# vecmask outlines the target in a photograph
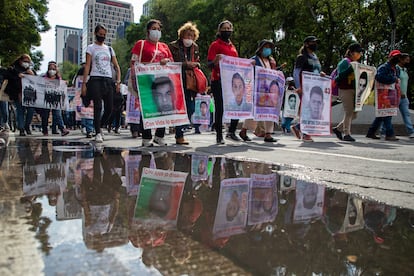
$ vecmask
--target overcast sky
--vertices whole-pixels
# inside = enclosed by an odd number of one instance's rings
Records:
[[[47,71],[47,63],[51,60],[55,60],[55,26],[59,25],[76,28],[82,28],[83,24],[83,10],[86,0],[49,0],[49,11],[47,15],[47,19],[51,27],[49,31],[41,34],[41,46],[36,48],[36,50],[41,50],[44,55],[44,59],[41,65],[39,74]],[[142,6],[147,0],[123,0],[120,2],[131,3],[134,8],[134,22],[138,21],[142,13]]]

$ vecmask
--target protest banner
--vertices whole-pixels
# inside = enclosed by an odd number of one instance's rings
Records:
[[[254,67],[251,59],[246,59],[227,56],[223,56],[219,62],[220,69],[224,112],[223,117],[225,119],[242,119],[253,118],[253,99],[254,77]]]
[[[376,68],[372,66],[365,65],[357,62],[351,62],[354,71],[355,79],[355,89],[356,93],[355,100],[355,107],[354,111],[361,111],[363,106],[365,102],[368,98],[372,91],[373,85],[375,80]]]
[[[66,96],[67,86],[65,81],[61,80],[54,80],[39,76],[25,75],[22,79],[22,106],[61,110],[65,110],[68,105],[68,100]]]
[[[286,118],[297,118],[299,115],[300,101],[301,103],[299,95],[295,92],[295,90],[286,89],[285,94],[284,102],[283,115]]]
[[[140,124],[141,123],[140,118],[141,114],[140,109],[140,105],[139,98],[132,94],[133,93],[129,93],[127,94],[126,107],[126,123]]]
[[[173,126],[189,124],[184,97],[181,73],[182,63],[168,63],[167,65],[153,64],[147,64],[135,63],[136,81],[138,86],[138,90],[140,106],[143,122],[144,129],[148,129]]]
[[[206,155],[201,155],[193,154],[191,160],[191,178],[193,181],[206,180],[207,180],[208,176],[208,156]]]
[[[302,103],[300,119],[301,129],[302,132],[309,135],[330,135],[331,115],[331,79],[328,77],[323,77],[318,74],[307,72],[302,72]]]
[[[375,81],[375,117],[397,116],[399,107],[399,103],[400,95],[399,91],[398,91],[395,83],[391,84],[385,84]]]
[[[75,98],[77,90],[76,87],[68,87],[67,90],[68,106],[67,104],[66,111],[69,112],[76,111],[76,107]]]
[[[210,101],[211,97],[207,95],[197,95],[195,98],[195,110],[192,116],[192,124],[209,125],[210,123]]]
[[[75,94],[75,98],[73,99],[75,107],[76,114],[75,117],[77,121],[81,120],[82,118],[85,119],[93,119],[94,117],[93,102],[91,99],[89,106],[87,107],[84,106],[83,103],[81,96],[81,89],[83,81],[81,78],[76,78],[75,89],[76,89]]]
[[[325,190],[324,186],[311,183],[301,180],[297,180],[296,193],[296,200],[294,214],[293,219],[294,223],[298,223],[312,219],[318,219],[322,217],[323,211]]]
[[[262,67],[256,66],[255,69],[254,102],[253,112],[255,120],[264,121],[269,121],[278,122],[283,96],[284,95],[285,79],[283,72]]]

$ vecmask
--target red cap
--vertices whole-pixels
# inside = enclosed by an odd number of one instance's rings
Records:
[[[392,50],[389,54],[389,56],[387,57],[391,58],[392,57],[401,55],[401,52],[398,50]]]

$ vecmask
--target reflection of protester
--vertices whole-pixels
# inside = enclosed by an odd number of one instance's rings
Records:
[[[290,95],[288,99],[288,106],[284,106],[285,110],[287,107],[291,110],[296,112],[296,104],[298,100],[297,97],[295,83],[293,77],[289,77],[285,79],[287,83],[285,90],[285,94],[283,95],[287,95],[286,91],[292,91],[295,93]],[[295,118],[291,117],[287,117],[283,116],[281,125],[283,132],[289,133],[291,132],[291,128],[290,128],[292,120]]]
[[[319,41],[315,36],[309,36],[305,38],[303,45],[300,50],[297,58],[295,64],[294,74],[295,84],[298,90],[297,91],[301,96],[302,92],[302,83],[301,85],[302,73],[304,71],[316,73],[320,73],[322,77],[326,74],[321,71],[321,65],[319,60],[315,52],[317,49],[317,45]],[[300,130],[300,124],[294,125],[296,126],[291,126],[291,130],[295,135],[299,139],[306,141],[312,142],[313,140],[310,135],[303,133],[303,136]]]
[[[414,129],[409,110],[409,101],[407,97],[409,76],[407,70],[407,66],[410,62],[410,56],[406,53],[402,53],[397,66],[399,70],[400,74],[399,78],[400,80],[401,96],[400,100],[399,109],[405,125],[409,138],[414,138]]]
[[[276,70],[276,62],[272,56],[272,53],[275,46],[273,41],[264,39],[259,44],[254,56],[251,58],[255,60],[256,67],[258,66],[271,69]],[[269,86],[267,95],[262,95],[269,100],[267,101],[263,101],[263,106],[276,107],[279,94],[279,88],[278,84],[276,80],[273,80]],[[278,141],[271,136],[272,132],[273,134],[274,123],[273,121],[258,122],[264,125],[264,142],[275,142]],[[239,135],[244,141],[252,141],[247,135],[247,128],[256,128],[256,122],[252,119],[246,119],[240,132]],[[276,100],[276,102],[273,101]]]
[[[131,69],[134,68],[135,61],[136,62],[145,64],[150,63],[160,63],[161,65],[165,65],[169,62],[173,61],[172,55],[167,45],[167,44],[160,42],[162,25],[160,21],[155,19],[148,20],[146,27],[146,40],[138,40],[135,44],[132,50],[131,65]],[[152,139],[152,133],[151,129],[144,129],[142,122],[140,125],[142,133],[142,146],[149,147],[153,146]],[[165,133],[165,127],[163,128],[157,128],[155,133],[154,142],[160,145],[167,145],[164,139]],[[142,114],[141,116],[141,123],[142,121]]]
[[[32,62],[31,58],[28,54],[24,54],[17,58],[13,63],[8,69],[6,73],[4,78],[8,80],[5,92],[9,95],[10,100],[14,101],[16,107],[16,111],[17,127],[20,132],[20,136],[31,135],[30,125],[33,117],[34,112],[34,108],[30,107],[26,107],[22,105],[22,87],[21,80],[25,74],[31,75],[35,75],[34,71],[30,68]]]
[[[343,59],[337,64],[338,75],[335,81],[337,82],[339,90],[339,96],[341,99],[343,106],[344,115],[342,120],[333,130],[339,140],[354,142],[356,140],[351,135],[351,127],[352,121],[356,118],[357,114],[354,110],[355,100],[355,94],[358,93],[356,98],[360,98],[367,85],[367,73],[363,72],[360,77],[359,82],[359,91],[356,93],[355,86],[355,74],[350,61],[358,61],[361,57],[361,53],[363,50],[358,43],[352,43],[348,48]],[[365,82],[365,86],[361,90],[361,82]],[[365,73],[365,79],[363,74],[363,73]],[[344,135],[342,138],[342,131]]]
[[[200,67],[199,58],[199,46],[195,43],[199,36],[199,31],[196,25],[191,22],[187,22],[179,28],[178,33],[178,39],[170,43],[169,47],[175,61],[182,62],[183,75],[183,83],[185,84],[187,81],[185,72],[188,70],[192,70],[196,67]],[[183,86],[186,104],[187,114],[190,121],[195,109],[195,98],[197,91],[192,91],[188,89],[186,85]],[[186,126],[177,126],[175,136],[177,144],[190,144],[184,138],[183,133],[183,129]],[[200,133],[199,129],[199,125],[194,125],[195,133]]]
[[[303,205],[305,209],[313,209],[313,208],[315,205],[317,200],[318,190],[318,185],[314,183],[307,183],[304,188],[303,195]]]
[[[93,100],[94,112],[94,126],[96,134],[95,140],[98,144],[103,142],[103,137],[101,131],[101,126],[108,126],[108,120],[111,114],[113,106],[113,92],[112,63],[117,73],[116,82],[116,92],[120,94],[121,75],[119,66],[114,52],[112,48],[107,46],[104,42],[106,37],[107,31],[105,26],[97,24],[94,31],[95,37],[95,42],[87,47],[86,54],[86,60],[83,77],[82,90],[82,95]],[[102,115],[102,101],[104,104],[104,112]],[[88,74],[90,71],[90,76],[88,81]]]
[[[380,83],[387,85],[395,84],[395,88],[399,90],[399,72],[396,67],[397,64],[402,53],[398,50],[392,50],[389,54],[388,61],[381,65],[379,67],[376,74],[375,79]],[[376,135],[376,131],[380,128],[382,122],[385,129],[385,140],[392,141],[398,141],[399,139],[395,137],[394,131],[392,123],[392,116],[387,116],[383,117],[376,117],[368,130],[366,137],[373,139],[381,139]]]
[[[220,78],[220,74],[219,61],[222,55],[225,55],[234,57],[238,57],[238,53],[231,41],[230,38],[233,31],[233,25],[230,21],[224,20],[218,26],[217,39],[210,44],[208,51],[208,65],[211,70],[212,68],[211,81],[211,89],[214,97],[215,109],[215,117],[216,139],[217,144],[224,144],[222,133],[223,115],[223,93]],[[238,119],[232,119],[228,131],[227,137],[235,141],[241,140],[235,135],[235,133],[238,123]]]
[[[237,192],[238,191],[233,191],[231,197],[226,206],[226,217],[227,221],[233,221],[234,219],[237,215],[239,211],[240,207],[239,196]]]

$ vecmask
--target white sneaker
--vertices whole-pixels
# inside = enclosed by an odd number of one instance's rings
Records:
[[[99,143],[103,143],[103,138],[101,133],[98,133],[95,138],[95,142]]]
[[[8,123],[6,122],[4,125],[4,130],[10,130],[10,127]]]
[[[155,136],[154,138],[154,142],[159,145],[162,146],[167,146],[167,144],[164,139],[164,138],[159,137]]]
[[[414,138],[414,133],[413,133],[409,135],[409,139],[410,137],[411,139]]]
[[[86,133],[87,135],[86,127],[84,127],[81,129],[81,133],[85,135]]]
[[[142,146],[145,147],[151,147],[153,146],[152,139],[142,139]]]

